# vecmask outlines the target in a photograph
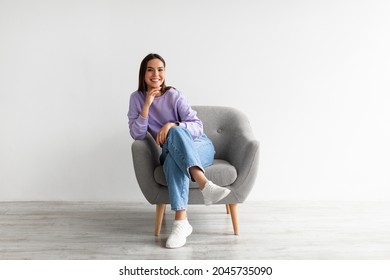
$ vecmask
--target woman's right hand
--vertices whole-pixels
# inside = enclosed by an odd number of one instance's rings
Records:
[[[146,92],[146,96],[144,105],[141,112],[141,116],[145,118],[147,118],[149,113],[149,109],[154,100],[155,97],[160,95],[160,93],[161,87],[159,88],[154,88]]]
[[[146,92],[146,94],[145,105],[150,106],[153,102],[155,97],[160,95],[161,94],[160,89],[161,91],[161,87],[159,88],[154,88]]]

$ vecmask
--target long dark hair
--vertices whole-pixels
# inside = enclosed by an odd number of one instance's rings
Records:
[[[139,74],[139,80],[138,91],[140,91],[144,93],[146,93],[147,89],[147,86],[145,82],[145,76],[148,62],[153,59],[159,59],[163,64],[165,69],[166,64],[164,59],[158,54],[154,53],[150,53],[143,59],[140,65]],[[161,87],[161,92],[163,93],[172,87],[167,87],[165,84],[165,78]]]

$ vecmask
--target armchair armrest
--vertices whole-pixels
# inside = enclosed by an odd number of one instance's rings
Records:
[[[157,166],[160,165],[159,158],[160,152],[160,148],[156,144],[151,135],[148,134],[144,140],[135,140],[132,145],[132,152],[133,162],[136,178],[142,192],[149,203],[153,204],[161,186],[154,181],[154,171]]]
[[[241,134],[235,134],[230,140],[229,147],[227,155],[228,159],[232,165],[236,167],[238,176],[235,182],[231,186],[233,192],[237,198],[239,202],[243,202],[249,194],[255,182],[257,176],[259,163],[260,145],[259,141],[255,139],[251,131],[252,130],[241,130]]]

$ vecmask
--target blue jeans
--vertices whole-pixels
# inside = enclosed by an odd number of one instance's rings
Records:
[[[170,129],[165,143],[162,148],[162,153],[160,157],[160,161],[163,166],[164,173],[167,181],[171,206],[172,211],[187,209],[189,194],[189,186],[190,180],[194,181],[189,172],[189,168],[195,166],[199,167],[204,173],[204,168],[211,165],[213,161],[215,152],[214,147],[210,139],[204,134],[196,139],[194,141],[188,130],[179,126],[175,126]]]

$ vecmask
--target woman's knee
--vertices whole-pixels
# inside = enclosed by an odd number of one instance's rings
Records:
[[[183,132],[181,131],[185,128],[178,126],[172,126],[169,131],[171,133],[178,133]]]
[[[188,130],[183,127],[178,126],[174,126],[170,128],[168,135],[168,137],[179,137],[184,138],[182,137],[187,137],[191,136],[188,131]]]

